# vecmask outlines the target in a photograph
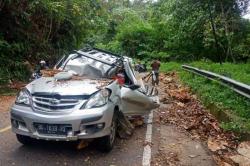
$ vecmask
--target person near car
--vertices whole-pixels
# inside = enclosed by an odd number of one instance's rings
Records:
[[[152,77],[152,84],[154,85],[158,85],[159,83],[159,71],[161,64],[159,60],[153,60],[151,64],[152,71],[154,74]]]
[[[42,76],[42,72],[40,71],[44,70],[49,69],[45,61],[43,60],[42,59],[39,63],[39,65],[37,65],[35,69],[33,75],[32,73],[32,78],[30,79],[37,79],[41,77]]]
[[[137,63],[135,66],[135,70],[139,72],[140,72],[141,62],[139,59]]]
[[[48,67],[45,60],[42,60],[40,61],[38,66],[36,66],[36,70],[35,71],[40,73],[42,69],[43,70],[49,69],[48,68]]]

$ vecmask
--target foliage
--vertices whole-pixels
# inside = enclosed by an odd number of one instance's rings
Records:
[[[188,61],[199,60],[205,58],[214,61],[239,61],[246,62],[249,57],[249,29],[249,20],[242,19],[241,16],[246,10],[248,4],[248,0],[222,0],[218,1],[214,0],[185,0],[181,1],[171,0],[160,0],[156,2],[151,1],[143,2],[144,1],[127,2],[125,6],[120,0],[114,2],[110,1],[108,6],[112,9],[109,18],[109,25],[107,35],[101,43],[102,46],[113,51],[122,53],[131,57],[151,59],[160,59],[164,61],[174,60],[183,61]],[[215,28],[215,32],[213,32],[212,24]]]
[[[187,72],[181,69],[180,64],[171,62],[173,63],[164,63],[162,66],[162,71],[171,71],[176,70],[179,74],[181,81],[192,89],[192,91],[196,93],[207,107],[215,104],[217,111],[222,110],[227,111],[231,119],[231,122],[224,122],[222,126],[226,129],[240,131],[249,131],[250,127],[250,121],[249,123],[250,113],[250,101],[246,98],[239,95],[233,91],[221,85],[216,82],[208,80],[207,79]],[[249,83],[243,76],[249,74],[249,65],[243,64],[233,64],[227,63],[226,65],[220,66],[219,64],[199,62],[195,62],[191,65],[199,66],[203,69],[208,69],[217,72],[217,71],[223,73],[223,71],[227,71],[231,75],[233,79],[236,79],[240,81],[246,81]],[[232,69],[228,70],[231,65]],[[241,75],[237,74],[241,72]]]
[[[0,74],[1,82],[5,82],[11,79],[20,79],[24,80],[28,78],[29,72],[24,62],[29,61],[33,67],[40,59],[46,59],[52,66],[60,55],[66,54],[73,50],[84,47],[86,44],[103,48],[118,53],[139,59],[158,59],[162,61],[169,61],[174,60],[186,62],[203,59],[208,59],[215,62],[221,61],[238,62],[247,62],[250,56],[250,21],[242,18],[241,15],[246,12],[246,8],[248,5],[248,0],[186,0],[179,1],[175,0],[160,0],[156,1],[152,0],[147,1],[141,0],[127,1],[121,0],[110,0],[106,1],[102,0],[30,0],[0,0],[0,58],[2,63],[0,65]],[[214,32],[211,25],[214,25]]]
[[[72,0],[64,0],[60,1],[52,0],[25,0],[21,1],[15,0],[11,0],[7,1],[0,1],[0,57],[1,61],[0,68],[2,71],[0,75],[1,81],[11,79],[25,79],[29,73],[24,63],[27,60],[34,65],[41,59],[45,59],[52,64],[55,62],[58,56],[80,47],[85,43],[93,44],[93,39],[98,40],[100,39],[92,34],[99,35],[97,34],[105,32],[105,22],[98,16],[101,15],[105,19],[105,14],[100,6],[101,6],[102,1]]]
[[[206,70],[220,74],[225,76],[236,80],[244,83],[250,85],[250,65],[249,63],[245,64],[239,63],[241,64],[223,63],[223,65],[216,63],[208,62],[208,61],[206,62],[192,62],[190,65]]]

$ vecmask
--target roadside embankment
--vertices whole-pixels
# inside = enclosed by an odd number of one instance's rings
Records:
[[[196,94],[203,104],[212,114],[216,116],[221,123],[220,124],[224,129],[240,133],[244,133],[245,136],[250,130],[250,100],[236,93],[230,89],[221,85],[214,81],[209,80],[205,78],[185,71],[181,69],[181,63],[170,62],[172,63],[166,63],[162,65],[162,72],[176,71],[178,73],[180,81],[191,89],[192,92]],[[198,62],[194,62],[189,65],[214,72],[231,78],[244,83],[249,84],[250,82],[249,77],[250,69],[249,64],[234,64],[226,63],[222,65],[212,63]]]
[[[202,141],[209,150],[213,157],[213,158],[218,165],[239,165],[239,158],[243,158],[247,161],[245,163],[249,162],[247,158],[243,154],[238,152],[239,138],[232,132],[226,131],[221,127],[219,122],[203,105],[198,96],[193,93],[192,92],[189,87],[185,86],[180,80],[179,76],[175,71],[170,73],[164,74],[161,75],[161,97],[160,101],[164,104],[169,106],[167,108],[161,107],[158,113],[159,117],[159,122],[163,125],[172,125],[176,126],[179,130],[184,132],[188,135],[191,140]],[[164,156],[166,160],[162,158],[156,158],[155,161],[160,161],[164,162],[168,161],[173,162],[168,164],[176,165],[181,164],[178,160],[183,160],[183,157],[180,159],[176,157],[179,156],[178,152],[174,152]],[[195,153],[199,150],[194,149],[190,155],[189,153],[189,159],[203,156]],[[189,144],[188,141],[181,148],[187,149]],[[246,145],[243,142],[241,145],[242,146]],[[179,154],[184,154],[181,150]],[[176,142],[173,146],[177,146]],[[243,149],[247,151],[247,148]],[[159,157],[163,156],[159,154]]]

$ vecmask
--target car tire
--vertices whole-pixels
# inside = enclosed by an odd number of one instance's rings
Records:
[[[31,138],[30,137],[18,134],[16,134],[17,140],[24,145],[31,145],[32,144],[34,140]]]
[[[105,136],[97,139],[98,149],[103,152],[110,152],[113,148],[115,142],[117,131],[117,116],[114,114],[112,121],[111,127],[111,131],[110,135]]]

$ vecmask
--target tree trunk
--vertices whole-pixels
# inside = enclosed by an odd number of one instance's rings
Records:
[[[226,61],[228,57],[231,57],[233,62],[235,63],[235,59],[232,53],[232,44],[230,36],[229,27],[228,21],[227,20],[227,16],[226,16],[224,7],[223,2],[224,1],[220,0],[220,5],[221,9],[222,19],[224,26],[225,37],[227,42],[226,53]]]
[[[219,56],[219,60],[220,64],[222,64],[222,60],[221,56],[218,42],[217,38],[217,34],[216,33],[214,20],[212,16],[211,5],[211,0],[209,0],[208,5],[209,11],[210,21],[212,28],[212,30],[214,38],[217,51],[217,56]]]

